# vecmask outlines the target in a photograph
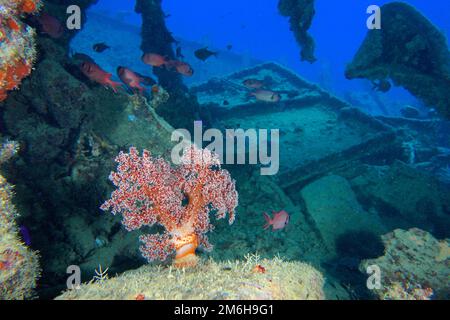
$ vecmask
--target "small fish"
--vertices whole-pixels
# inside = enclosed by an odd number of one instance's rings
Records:
[[[120,79],[120,77],[119,72],[123,73],[127,73],[129,74],[133,73],[136,77],[139,82],[147,86],[152,86],[156,84],[156,81],[152,78],[149,76],[145,76],[137,72],[131,70],[124,67],[119,66],[117,69],[117,72]],[[121,80],[125,83],[126,83],[122,78]]]
[[[257,100],[265,102],[275,103],[280,101],[281,100],[281,96],[280,94],[270,90],[259,90],[249,93],[249,96],[254,96]]]
[[[84,75],[92,81],[96,82],[102,85],[111,87],[116,94],[117,92],[117,88],[122,86],[122,84],[111,80],[112,74],[105,71],[99,66],[95,63],[87,61],[83,61],[80,66],[80,69]]]
[[[273,211],[273,218],[271,218],[268,214],[264,212],[264,217],[266,221],[266,223],[263,228],[265,230],[272,226],[272,230],[279,230],[284,228],[289,223],[290,217],[288,213],[284,210],[277,212]]]
[[[243,81],[242,83],[246,88],[251,89],[259,89],[263,87],[264,86],[264,82],[261,80],[256,79],[252,78],[251,78]]]
[[[194,73],[194,71],[191,66],[187,63],[180,61],[172,60],[174,61],[170,61],[165,65],[170,69],[175,69],[176,71],[177,72],[185,76],[191,77]]]
[[[231,44],[229,44],[226,46],[227,50],[231,50],[233,47],[233,45]]]
[[[148,65],[150,65],[154,67],[161,67],[165,65],[169,62],[166,57],[163,56],[159,54],[153,53],[145,53],[141,58],[144,63]]]
[[[372,81],[372,86],[373,84],[372,90],[377,91],[384,93],[388,92],[391,88],[392,86],[388,80],[384,79],[381,79],[377,81],[379,82]]]
[[[93,45],[93,50],[99,53],[101,53],[106,50],[111,48],[107,44],[103,42],[102,43],[98,43]]]
[[[223,103],[224,106],[228,106],[230,104],[228,100],[224,100]]]
[[[205,48],[199,49],[194,52],[194,54],[199,60],[206,61],[209,57],[213,56],[217,57],[218,53],[219,52],[215,52],[208,50],[208,49],[206,46]]]
[[[127,68],[120,66],[117,69],[117,74],[121,81],[125,83],[132,91],[137,90],[141,95],[145,90],[145,89],[140,83],[142,82],[142,78],[137,74],[131,70]]]
[[[61,22],[56,18],[44,12],[40,16],[36,17],[36,19],[40,25],[40,30],[44,33],[48,34],[51,38],[57,39],[61,37],[64,33],[64,28]]]

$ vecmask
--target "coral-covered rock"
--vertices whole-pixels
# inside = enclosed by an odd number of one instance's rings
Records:
[[[40,0],[11,0],[7,1],[2,1],[0,8],[0,102],[6,99],[8,91],[18,88],[22,79],[30,74],[35,60],[36,53],[34,40],[35,32],[31,27],[21,22],[20,18],[24,14],[34,13],[38,10],[41,4]]]
[[[378,258],[363,261],[360,266],[361,271],[365,273],[368,266],[375,265],[380,268],[382,280],[380,289],[374,289],[381,299],[419,299],[423,300],[432,298],[441,299],[448,299],[450,296],[449,280],[450,274],[450,244],[449,239],[439,241],[429,233],[419,229],[414,228],[407,231],[398,229],[381,237],[385,245],[385,255]]]
[[[202,261],[196,268],[183,270],[157,266],[145,266],[133,271],[128,271],[120,276],[105,280],[97,279],[94,283],[84,284],[77,290],[67,291],[55,299],[64,300],[87,299],[130,300],[163,300],[167,299],[226,300],[254,300],[258,299],[269,300],[297,299],[302,300],[320,300],[325,298],[323,291],[324,280],[322,274],[309,265],[298,262],[286,262],[278,258],[261,260],[255,255],[249,255],[245,261],[228,262]]]
[[[347,66],[346,75],[347,79],[364,78],[374,81],[383,81],[390,78],[396,86],[402,86],[429,106],[436,107],[444,117],[450,118],[450,63],[450,56],[445,36],[428,20],[411,6],[405,3],[394,2],[381,6],[382,16],[382,28],[378,30],[370,30],[351,63]]]
[[[0,300],[8,300],[25,299],[33,296],[33,291],[36,286],[36,282],[40,272],[37,253],[29,249],[19,238],[19,230],[16,224],[15,220],[18,214],[12,202],[13,191],[11,186],[1,174],[0,176]],[[0,151],[0,164],[7,160],[14,155],[18,148],[17,144],[8,140],[3,145]]]
[[[65,271],[68,265],[75,264],[80,265],[83,275],[89,276],[89,271],[99,263],[110,266],[111,272],[120,272],[138,265],[141,260],[136,244],[136,236],[119,230],[120,220],[105,214],[101,220],[94,213],[98,212],[99,200],[106,196],[108,184],[105,178],[112,168],[112,159],[119,146],[126,147],[132,144],[140,148],[148,148],[161,155],[170,148],[170,132],[162,129],[167,123],[162,124],[152,113],[143,118],[137,115],[135,121],[129,120],[133,110],[128,108],[128,96],[124,93],[115,93],[100,86],[86,82],[74,61],[68,54],[69,40],[77,32],[65,29],[62,38],[54,39],[43,32],[36,35],[39,57],[30,76],[22,80],[20,91],[11,91],[6,100],[1,103],[2,132],[20,142],[21,152],[6,173],[9,181],[14,181],[16,195],[14,199],[21,211],[21,223],[26,224],[33,242],[33,247],[40,250],[40,261],[43,267],[38,294],[43,299],[54,296],[65,284]],[[45,12],[62,21],[67,17],[66,8],[74,2],[69,0],[45,0]],[[79,238],[85,235],[84,230],[73,229],[69,217],[77,217],[90,227],[95,237],[87,239],[80,245]],[[96,0],[80,0],[76,3],[83,11]],[[95,240],[104,237],[108,238],[108,245],[98,246]],[[37,22],[31,16],[30,23]]]

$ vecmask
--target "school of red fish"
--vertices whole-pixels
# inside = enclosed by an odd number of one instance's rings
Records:
[[[124,84],[130,90],[135,93],[143,94],[146,90],[145,86],[152,86],[152,92],[155,92],[156,81],[147,76],[143,76],[136,72],[126,67],[121,66],[117,68],[117,75],[122,83],[111,80],[113,75],[104,70],[90,58],[86,56],[89,59],[84,59],[79,68],[84,75],[92,81],[110,88],[115,92]],[[187,77],[193,76],[194,72],[193,68],[187,63],[181,60],[171,59],[167,56],[152,52],[144,53],[141,59],[144,64],[157,68],[164,68],[170,71],[175,72]],[[263,80],[253,79],[245,79],[242,84],[245,88],[249,89],[248,97],[261,101],[271,103],[276,103],[280,101],[281,97],[280,93],[268,89]],[[47,13],[43,13],[35,18],[40,31],[55,39],[61,38],[64,34],[64,28],[61,22],[56,18]],[[217,52],[208,51],[206,47],[196,51],[196,55],[200,60],[205,61],[209,56],[213,55],[217,56]],[[110,48],[106,44],[102,43],[105,48]],[[205,51],[205,55],[199,55]]]

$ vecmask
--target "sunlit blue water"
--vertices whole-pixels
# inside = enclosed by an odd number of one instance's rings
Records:
[[[316,56],[319,60],[313,64],[299,61],[299,48],[289,27],[288,19],[279,14],[277,8],[278,0],[252,1],[233,0],[225,1],[194,0],[190,1],[165,1],[163,3],[164,12],[169,16],[166,21],[170,31],[177,37],[196,42],[200,45],[208,46],[218,50],[226,50],[227,45],[232,45],[235,53],[248,55],[263,61],[275,61],[287,66],[309,80],[321,84],[325,79],[330,90],[338,96],[343,96],[347,92],[354,90],[370,90],[369,82],[357,80],[349,81],[343,76],[345,67],[351,60],[366,34],[367,7],[372,4],[381,5],[391,1],[349,0],[336,1],[316,0],[316,12],[310,32],[316,42]],[[448,36],[450,32],[450,21],[448,17],[450,1],[433,1],[409,0],[404,1],[414,6]],[[101,0],[90,10],[121,18],[126,22],[137,26],[141,24],[140,16],[134,12],[134,1],[110,0]],[[386,95],[393,101],[401,100],[405,103],[418,104],[416,100],[401,88],[395,88]],[[208,65],[210,69],[215,65]]]

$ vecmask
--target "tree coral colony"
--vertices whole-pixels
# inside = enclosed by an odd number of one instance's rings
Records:
[[[20,18],[25,14],[35,13],[41,5],[41,0],[1,0],[0,3],[0,102],[6,99],[8,91],[17,88],[23,78],[30,74],[36,55],[34,43],[34,37],[35,33],[32,28],[21,22]]]
[[[208,250],[212,249],[205,234],[213,228],[209,219],[209,213],[214,212],[217,219],[222,219],[229,213],[229,224],[233,223],[238,200],[235,184],[226,170],[221,169],[219,160],[216,155],[207,150],[192,145],[185,149],[179,166],[175,167],[160,157],[152,157],[149,151],[144,150],[141,157],[135,148],[130,148],[129,153],[120,152],[116,159],[118,163],[117,172],[111,172],[110,179],[117,188],[112,194],[110,199],[101,206],[102,211],[111,209],[113,214],[119,213],[123,215],[123,224],[128,231],[139,229],[143,226],[162,225],[166,230],[161,234],[152,234],[140,236],[140,240],[143,244],[140,248],[142,254],[148,261],[159,260],[163,261],[175,251],[176,255],[174,262],[175,267],[184,267],[195,266],[197,262],[195,251],[199,245]]]

